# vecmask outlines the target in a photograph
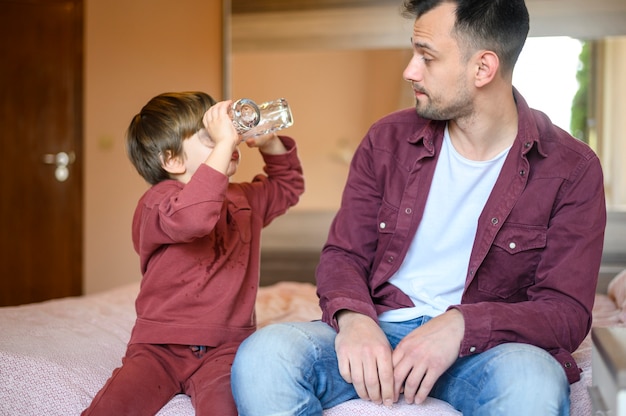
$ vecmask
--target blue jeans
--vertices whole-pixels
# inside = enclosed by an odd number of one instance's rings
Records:
[[[240,416],[266,415],[283,416],[308,415],[322,415],[322,410],[358,397],[353,386],[345,381],[339,373],[334,344],[336,332],[324,322],[276,323],[257,331],[240,346],[233,365],[231,382],[234,396]],[[544,350],[527,344],[509,343],[500,345],[480,354],[459,358],[439,379],[429,395],[445,401],[466,415],[494,416],[498,415],[515,416],[554,415],[569,416],[569,386],[565,373],[558,362]],[[381,326],[393,348],[410,332],[431,318],[422,317],[410,321],[398,323],[381,322]]]

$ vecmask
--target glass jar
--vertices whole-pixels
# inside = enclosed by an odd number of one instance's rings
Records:
[[[293,118],[291,110],[287,101],[283,98],[266,102],[258,105],[253,101],[247,98],[243,98],[233,102],[231,109],[231,117],[235,127],[244,140],[249,138],[258,136],[284,129],[293,125]]]

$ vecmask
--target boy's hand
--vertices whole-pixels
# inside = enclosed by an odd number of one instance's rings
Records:
[[[262,152],[266,154],[282,154],[287,152],[287,150],[278,136],[274,133],[271,133],[264,135],[246,139],[245,142],[247,146],[251,148],[256,147]]]
[[[221,143],[229,144],[232,150],[239,144],[240,139],[230,117],[229,112],[232,103],[231,99],[226,101],[218,102],[207,110],[204,115],[202,120],[209,136],[216,146]]]
[[[205,112],[202,120],[208,137],[208,143],[204,144],[211,149],[204,163],[212,168],[230,177],[236,170],[239,155],[237,147],[241,140],[233,124],[229,114],[229,110],[231,105],[231,100],[216,103]]]

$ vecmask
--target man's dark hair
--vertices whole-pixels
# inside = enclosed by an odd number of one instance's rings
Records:
[[[500,59],[503,70],[512,72],[529,32],[529,15],[524,0],[405,0],[403,15],[409,18],[418,18],[433,9],[445,3],[456,4],[456,20],[454,29],[460,44],[466,48],[467,57],[477,50],[484,49],[495,52]]]

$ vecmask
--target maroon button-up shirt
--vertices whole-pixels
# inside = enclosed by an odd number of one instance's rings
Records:
[[[545,114],[529,108],[518,92],[514,90],[519,116],[518,134],[490,196],[481,214],[469,262],[461,304],[449,306],[462,312],[465,322],[465,332],[460,351],[461,356],[479,353],[506,342],[528,343],[548,350],[562,365],[571,383],[580,379],[579,370],[571,354],[583,341],[591,326],[591,315],[602,251],[606,214],[602,172],[599,160],[589,147],[552,124]],[[335,314],[343,308],[377,318],[378,314],[386,310],[413,306],[409,297],[387,281],[403,261],[422,217],[442,142],[446,122],[421,119],[413,108],[390,114],[373,125],[355,153],[340,208],[331,227],[316,274],[323,320],[337,329]]]

